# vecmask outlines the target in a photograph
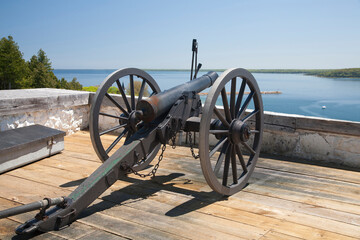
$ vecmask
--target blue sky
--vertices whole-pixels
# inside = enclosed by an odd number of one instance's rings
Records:
[[[150,68],[189,68],[191,59],[191,43],[193,38],[197,38],[199,43],[199,61],[203,64],[203,68],[228,68],[232,67],[255,68],[335,68],[360,67],[360,0],[283,0],[263,1],[257,0],[233,1],[229,0],[215,1],[190,0],[116,1],[105,0],[101,1],[56,1],[34,0],[30,1],[0,0],[0,37],[13,36],[27,60],[41,48],[45,51],[52,62],[54,68],[92,68],[105,69],[127,67]]]

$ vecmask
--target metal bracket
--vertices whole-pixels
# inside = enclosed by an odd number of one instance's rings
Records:
[[[47,216],[45,214],[46,210],[52,205],[51,203],[51,199],[49,198],[45,198],[42,200],[46,200],[47,202],[47,204],[41,208],[39,213],[37,215],[36,213],[35,219],[39,220],[43,220],[47,218]]]
[[[170,110],[167,116],[164,121],[159,124],[157,128],[157,136],[159,140],[162,144],[166,144],[176,133],[185,128],[186,120],[193,116],[198,116],[201,110],[201,102],[199,96],[194,92],[184,92],[180,98],[178,99]]]
[[[70,210],[70,212],[62,216],[61,215],[57,216],[56,220],[55,229],[55,230],[59,230],[60,226],[62,226],[62,222],[64,222],[64,221],[68,223],[69,223],[73,222],[69,219],[71,219],[71,217],[75,217],[76,215],[76,208],[75,210],[74,208]]]

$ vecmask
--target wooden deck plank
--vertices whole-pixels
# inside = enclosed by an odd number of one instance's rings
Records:
[[[161,214],[159,215],[160,209],[164,209],[164,206],[158,206],[157,211],[149,214],[149,208],[141,211],[135,209],[142,209],[138,207],[136,208],[123,207],[117,211],[117,207],[113,207],[110,211],[101,212],[113,216],[112,212],[116,212],[120,216],[119,218],[129,221],[133,221],[142,226],[148,226],[154,229],[159,229],[162,231],[166,231],[174,234],[185,230],[182,234],[186,237],[190,238],[191,236],[198,235],[208,238],[212,236],[217,236],[221,238],[231,239],[235,237],[221,231],[225,228],[220,224],[225,220],[221,219],[215,219],[214,222],[219,222],[217,230],[209,229],[205,228],[209,223],[205,221],[201,224],[197,224],[196,227],[191,224],[188,219],[181,221],[178,220],[175,222]],[[11,178],[9,175],[6,180],[1,182],[0,184],[9,185],[13,190],[11,183],[21,184],[25,189],[20,189],[23,193],[27,189],[26,185],[29,185],[28,178],[32,180],[31,184],[38,189],[42,187],[36,185],[45,184],[48,189],[53,185],[57,186],[57,184],[67,182],[67,178],[61,179],[61,175],[55,174],[51,175],[54,177],[48,179],[52,180],[55,182],[47,181],[40,183],[39,177],[44,170],[44,168],[41,168],[32,170],[33,175],[21,174],[26,180],[22,178],[21,179]],[[247,236],[261,236],[262,231],[258,230],[257,234],[254,227],[251,232],[246,233]],[[143,221],[136,221],[136,215],[141,215],[145,216],[148,215],[145,222]],[[7,195],[13,195],[14,193],[10,191],[3,193]],[[17,169],[18,172],[29,172],[29,171]],[[145,204],[153,207],[154,203],[150,204]],[[148,221],[148,219],[153,219],[158,221]],[[57,191],[52,188],[52,192]],[[162,222],[164,226],[160,226]],[[107,193],[102,194],[107,196]],[[34,192],[29,189],[28,191]],[[133,211],[137,211],[134,214]],[[143,218],[138,219],[142,220]]]
[[[301,220],[300,224],[305,224],[306,226],[306,223],[315,222],[314,226],[315,226],[321,229],[323,227],[316,224],[320,220],[313,217],[312,218],[306,215],[302,215],[296,214],[293,213],[293,208],[290,204],[288,211],[283,211],[283,215],[283,216],[276,216],[278,217],[276,218],[283,219],[284,214],[286,216],[288,221],[292,220],[292,222],[297,223],[299,223],[299,219]],[[334,222],[328,221],[328,224],[324,227],[326,227],[325,230],[329,230],[331,231],[334,229],[338,229],[340,233],[347,235],[350,232],[356,232],[357,227],[347,226],[349,225],[338,223],[340,222]],[[325,217],[331,216],[332,217],[337,217],[341,216],[342,218],[346,220],[347,219],[351,220],[352,219],[348,216],[343,216],[340,214],[334,214],[334,212],[324,212],[328,214]],[[63,174],[58,175],[58,174],[53,174],[54,178],[53,180],[55,184],[60,183],[58,182],[63,183],[69,180],[65,178],[64,180],[58,179],[57,175],[58,176],[61,178]],[[42,172],[46,171],[50,171],[51,169],[44,170],[43,167],[38,168],[40,169],[36,169],[32,170],[36,173],[39,170],[39,174],[34,174],[35,177],[41,175]],[[140,209],[144,207],[145,206],[152,206],[152,208],[155,204],[153,203],[151,204],[147,204],[143,205],[141,204],[133,207],[136,209]],[[282,206],[287,205],[283,203],[285,202],[279,202],[279,199],[275,200],[275,207],[278,201],[278,205]],[[141,192],[141,189],[132,188],[130,192]],[[259,216],[253,214],[252,218],[259,222]],[[167,207],[164,205],[160,207],[158,207],[158,211],[160,211],[160,209],[164,209]],[[359,222],[354,216],[350,216],[353,217],[353,222]],[[142,209],[146,212],[151,211],[151,209]],[[220,214],[221,216],[221,211],[219,211],[212,215]],[[243,216],[245,214],[240,212],[239,215]],[[169,199],[162,196],[162,198],[167,199],[168,202],[170,200]],[[124,194],[124,189],[119,195]],[[142,189],[143,192],[146,192],[147,189]],[[47,183],[49,184],[53,184],[51,181]],[[233,209],[229,209],[235,212],[237,212]],[[210,218],[209,217],[209,222],[212,222]],[[26,171],[24,170],[20,170],[20,169],[17,171]],[[265,201],[267,202],[270,200],[268,199]],[[31,179],[35,181],[37,180],[35,179]],[[249,203],[245,204],[249,206]],[[116,209],[112,209],[113,212]],[[196,219],[200,217],[198,217],[193,218]],[[276,222],[273,219],[272,222]],[[246,221],[242,221],[246,223],[248,222]],[[174,205],[178,204],[180,203],[174,203],[176,204]],[[312,214],[314,213],[310,212],[308,212]],[[358,237],[358,235],[354,236]],[[250,218],[246,219],[249,220]],[[231,230],[230,228],[228,231]],[[289,218],[292,217],[292,219]],[[227,226],[227,224],[224,225]],[[264,226],[264,224],[261,225]],[[138,190],[136,191],[133,190]],[[107,195],[106,198],[108,197]],[[135,198],[137,197],[132,197]],[[164,214],[166,213],[165,211]]]
[[[184,208],[183,212],[196,211],[242,222],[254,226],[258,226],[261,221],[261,227],[272,226],[278,224],[280,220],[284,220],[292,222],[294,224],[299,224],[324,230],[331,231],[338,230],[339,233],[350,236],[359,237],[359,220],[357,215],[331,211],[327,213],[326,209],[319,211],[315,208],[313,208],[315,212],[307,211],[308,214],[304,214],[301,208],[298,210],[296,205],[292,207],[289,202],[287,208],[282,207],[282,202],[277,203],[282,208],[276,207],[260,207],[264,205],[255,205],[251,202],[242,200],[242,196],[240,194],[238,199],[233,199],[230,201],[219,201],[209,205],[209,202],[203,202],[199,199],[183,199],[180,194],[173,196],[169,194],[165,194],[161,191],[156,192],[156,194],[151,194],[150,189],[148,192],[149,198],[165,202],[172,205],[179,211]],[[127,192],[139,192],[135,187],[131,187]],[[324,219],[328,219],[326,225],[320,224]],[[145,195],[148,188],[142,189]],[[170,214],[176,214],[173,209]],[[122,189],[120,194],[127,190]],[[273,203],[278,200],[274,199]],[[335,213],[335,217],[331,215]]]
[[[360,201],[359,197],[360,176],[359,172],[267,158],[261,158],[249,185],[242,191],[227,199],[223,199],[208,187],[202,175],[199,161],[191,158],[190,149],[179,147],[175,149],[168,148],[155,180],[144,180],[132,175],[125,179],[118,181],[88,208],[75,223],[66,229],[35,236],[35,239],[44,239],[43,235],[55,239],[67,239],[72,238],[85,239],[89,237],[96,239],[228,239],[234,238],[254,239],[360,239]],[[0,176],[0,209],[4,209],[20,203],[26,203],[48,197],[67,195],[74,189],[101,164],[92,147],[88,132],[80,132],[65,138],[65,152],[7,173]],[[35,213],[28,213],[1,220],[0,225],[12,227],[32,217]],[[105,136],[104,142],[111,143],[114,136]],[[5,237],[13,237],[7,231]]]
[[[300,240],[305,238],[303,238],[293,237],[289,235],[283,234],[272,230],[268,232],[258,240]]]
[[[313,213],[315,212],[324,210],[324,208],[320,206],[318,206],[311,204],[306,204],[298,203],[291,201],[282,200],[276,199],[281,202],[280,206],[285,206],[290,204],[294,204],[298,206],[296,208],[300,209],[301,208],[308,212]],[[70,161],[68,162],[73,164],[70,164],[72,165],[67,164],[64,166],[68,166],[66,173],[80,168],[76,168],[76,165],[80,163],[80,162],[84,162],[85,163],[81,164],[81,171],[80,171],[83,175],[82,174],[83,178],[94,170],[90,170],[89,169],[88,174],[84,174],[84,167],[90,162],[86,161],[82,161],[78,160],[77,163]],[[45,163],[50,166],[54,166],[59,165],[52,158],[47,161],[42,161],[41,164],[45,164]],[[325,209],[329,211],[325,211],[327,212],[330,211],[330,212],[330,217],[335,218],[339,218],[338,214],[336,214],[336,211],[331,211],[328,209]],[[349,213],[352,213],[358,209],[359,209],[360,212],[360,207],[356,208],[356,206],[352,205],[349,208]],[[74,178],[76,176],[81,180],[81,176],[75,175],[74,174]],[[345,213],[345,218],[350,218],[351,220],[351,216],[346,216],[346,214]],[[270,197],[264,197],[268,200],[265,201],[269,201]],[[343,204],[340,205],[341,209],[343,208]],[[257,199],[257,195],[256,194],[255,199],[256,200]],[[97,166],[97,164],[92,164]],[[353,221],[358,221],[357,219]],[[61,160],[57,160],[58,162]]]
[[[313,178],[314,181],[308,181],[312,179],[305,177],[305,181],[300,174],[294,180],[298,179],[297,184],[292,184],[294,177],[289,174],[284,174],[281,172],[266,174],[265,170],[256,168],[254,175],[250,179],[250,185],[242,191],[254,192],[258,194],[267,195],[272,195],[276,197],[277,192],[273,194],[274,191],[278,191],[282,193],[281,198],[288,197],[289,200],[302,202],[304,198],[307,198],[309,204],[315,203],[320,204],[323,199],[327,206],[332,205],[334,209],[343,209],[343,204],[350,214],[355,211],[355,213],[360,213],[358,191],[359,191],[358,184],[349,183],[353,186],[348,187],[351,191],[347,192],[343,187],[347,187],[348,182],[344,183],[332,180],[332,182],[337,182],[334,186],[324,184],[324,179],[319,179]],[[187,162],[186,160],[176,159],[176,164],[173,165],[173,171],[186,172],[187,178],[190,178],[194,181],[203,181],[201,170],[197,168],[198,166],[191,167],[189,163],[182,163],[181,161]],[[160,170],[166,167],[167,158],[165,157],[164,165],[163,162]],[[327,188],[329,187],[331,191],[320,188],[322,187]],[[288,179],[285,175],[291,176]],[[304,186],[304,181],[308,182]],[[198,164],[194,162],[194,166]]]
[[[257,164],[257,167],[270,169],[284,172],[295,173],[327,179],[338,180],[344,182],[356,183],[360,184],[360,171],[351,171],[351,174],[347,174],[350,172],[346,170],[313,165],[309,165],[305,163],[292,162],[267,158],[260,158]]]
[[[334,213],[330,214],[331,217],[332,214]],[[347,217],[349,216],[345,216],[345,218]],[[336,216],[336,215],[335,214],[335,216]],[[345,229],[346,229],[346,228],[345,227]]]
[[[175,221],[172,219],[164,216],[168,208],[173,208],[165,203],[161,203],[150,200],[147,201],[147,202],[139,204],[129,209],[128,206],[117,211],[117,207],[115,206],[110,209],[110,211],[105,211],[101,212],[108,215],[113,216],[113,212],[122,213],[119,214],[120,218],[130,221],[137,215],[150,215],[147,219],[159,219],[155,222],[152,221],[148,222],[137,222],[137,223],[145,226],[150,223],[149,227],[160,229],[161,225],[158,223],[166,223],[162,228],[163,231],[167,230],[175,233],[184,230],[184,235],[190,234],[190,236],[202,234],[206,239],[216,234],[219,238],[223,235],[224,238],[229,239],[233,236],[227,234],[227,232],[231,232],[238,224],[238,227],[244,227],[244,224],[240,224],[235,222],[230,223],[223,219],[219,219],[210,216],[206,219],[200,221],[202,214],[194,212],[192,217],[180,217]],[[39,176],[41,176],[44,171],[51,171],[50,167],[37,165],[37,169],[32,169],[31,173],[28,169],[18,169],[17,173],[21,172],[23,177],[24,177],[35,182],[40,182]],[[69,181],[64,171],[60,169],[56,171],[52,171],[52,178],[46,179],[42,182],[48,185],[56,187],[60,184],[62,185]],[[248,226],[246,231],[242,231],[243,237],[247,236],[260,237],[264,232],[259,228]],[[111,198],[111,193],[109,190],[102,195],[107,201],[116,202],[119,197],[115,198]],[[193,219],[197,220],[196,228],[191,223]],[[211,229],[207,229],[208,224],[213,225]],[[71,186],[68,190],[72,190],[76,186]],[[126,213],[130,216],[124,218]],[[140,213],[137,209],[142,210]],[[153,201],[151,203],[146,203],[150,201]],[[122,191],[120,194],[124,194]],[[122,202],[118,202],[119,205]]]
[[[96,240],[123,240],[128,239],[123,237],[122,237],[115,234],[109,233],[105,231],[98,231],[94,233],[89,233],[89,234],[82,237],[78,238],[78,240],[89,240],[87,239]]]
[[[94,213],[89,215],[86,219],[83,218],[77,221],[67,228],[58,232],[50,232],[55,234],[66,235],[66,236],[70,233],[71,238],[82,237],[83,233],[78,231],[78,222],[83,223],[81,226],[91,226],[98,230],[105,230],[126,238],[143,239],[147,236],[156,239],[181,239],[181,237],[155,229],[144,226],[139,227],[139,225],[135,223],[121,219],[115,218],[99,213]],[[6,205],[4,208],[3,199],[11,200],[7,198],[9,197],[20,203],[27,203],[41,199],[40,195],[44,194],[45,195],[54,194],[54,196],[68,195],[71,191],[55,187],[21,178],[18,178],[10,176],[6,176],[6,180],[0,176],[0,189],[4,189],[4,186],[9,186],[5,192],[5,190],[0,192],[0,205],[1,209],[9,208]],[[30,218],[34,217],[35,213],[24,213],[26,214],[17,215],[9,218],[19,222],[24,222]],[[15,194],[16,189],[14,185],[23,186],[19,190],[23,194]],[[31,188],[27,187],[31,184]],[[141,230],[137,230],[137,228],[141,228]]]
[[[359,221],[356,215],[346,214],[336,212],[332,211],[323,211],[319,213],[323,218],[325,215],[326,219],[328,217],[333,219],[346,221],[349,220],[354,223],[358,223]],[[339,227],[341,232],[343,230],[344,234],[348,233],[349,228],[346,226],[342,226],[337,222],[331,224],[327,224],[328,229],[332,229],[338,227]],[[319,212],[317,208],[314,208],[314,206],[309,206],[307,212],[311,214],[309,215],[317,214],[319,215],[318,211]],[[289,216],[293,210],[291,207],[292,202],[286,203],[280,201],[279,205],[283,207],[283,206],[290,205],[290,210],[289,208],[290,213]],[[308,223],[306,222],[311,222],[313,221],[308,221],[305,214],[305,216],[294,216],[295,219],[300,218],[303,222]],[[279,202],[279,198],[274,200],[276,206],[276,202]],[[302,208],[302,206],[297,206],[294,208]],[[315,219],[311,219],[309,220],[313,220]],[[268,198],[267,201],[268,203]]]
[[[167,232],[161,231],[157,229],[150,228],[146,226],[140,225],[133,222],[129,222],[119,218],[115,218],[101,213],[97,213],[87,216],[85,220],[84,218],[77,220],[77,221],[86,223],[99,229],[108,232],[118,235],[125,238],[132,239],[159,239],[163,240],[172,239],[187,239],[178,235],[173,235]],[[87,210],[86,209],[84,213],[85,215]]]

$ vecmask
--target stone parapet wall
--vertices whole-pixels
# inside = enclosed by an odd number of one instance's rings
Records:
[[[23,90],[4,90],[0,91],[0,131],[18,128],[31,125],[38,124],[64,131],[68,134],[71,134],[75,132],[88,127],[89,121],[89,92],[75,91],[56,89],[27,89]]]
[[[263,139],[262,152],[271,154],[306,159],[315,162],[328,162],[346,166],[360,168],[360,122],[342,121],[330,119],[319,118],[288,114],[282,114],[270,112],[265,112],[265,129]]]

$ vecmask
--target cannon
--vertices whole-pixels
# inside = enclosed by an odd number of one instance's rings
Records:
[[[260,152],[263,130],[263,105],[260,91],[257,82],[251,73],[241,68],[234,68],[224,71],[220,76],[215,72],[211,71],[197,78],[201,63],[196,67],[193,74],[194,62],[194,52],[197,57],[197,42],[193,40],[193,57],[190,81],[162,92],[154,79],[145,71],[134,68],[127,68],[118,70],[112,73],[103,81],[92,100],[89,127],[92,143],[96,153],[103,164],[97,169],[67,197],[49,198],[36,202],[6,210],[0,212],[0,218],[6,217],[38,209],[41,211],[33,218],[21,225],[14,231],[18,234],[30,233],[37,230],[43,232],[61,229],[75,221],[80,212],[86,208],[109,187],[119,179],[124,177],[128,174],[135,174],[143,177],[148,176],[154,177],[162,159],[167,144],[176,142],[177,133],[185,131],[188,135],[188,141],[193,157],[200,160],[201,168],[206,181],[215,192],[228,196],[240,191],[247,183],[254,170]],[[195,154],[193,137],[198,136],[198,155]],[[146,169],[158,154],[158,160],[151,170]],[[108,138],[109,133],[117,137]],[[149,171],[145,175],[142,171]],[[206,94],[203,90],[209,90]]]

